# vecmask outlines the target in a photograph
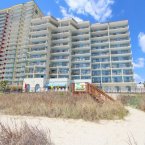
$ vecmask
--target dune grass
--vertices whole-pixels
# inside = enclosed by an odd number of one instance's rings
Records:
[[[1,94],[0,97],[0,113],[4,114],[15,115],[36,116],[44,116],[52,118],[65,118],[78,119],[82,119],[90,121],[96,121],[102,119],[112,120],[113,119],[122,119],[127,115],[127,111],[120,102],[107,102],[103,104],[101,104],[97,103],[94,99],[87,95],[75,96],[70,95],[72,94],[67,93],[63,93],[57,92],[59,93],[29,93],[9,94]]]
[[[6,126],[5,124],[1,123],[0,124],[0,145],[53,145],[53,144],[50,139],[51,138],[47,136],[49,135],[45,133],[41,130],[40,130],[36,127],[31,127],[27,125],[29,124],[25,123],[21,125],[23,126],[20,127],[17,127],[16,123],[12,129],[12,126]]]
[[[134,108],[141,109],[143,111],[145,111],[145,92],[144,94],[142,93],[138,94],[128,94],[120,95],[118,99],[120,101],[121,101],[122,104],[134,107]]]

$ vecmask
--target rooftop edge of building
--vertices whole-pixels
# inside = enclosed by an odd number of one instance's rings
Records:
[[[75,22],[75,23],[80,25],[83,24],[91,25],[92,27],[95,26],[100,25],[98,26],[102,25],[106,25],[111,24],[111,25],[122,24],[120,23],[128,25],[126,24],[128,24],[128,20],[122,20],[114,21],[99,23],[101,22],[91,23],[89,22],[91,21],[81,21],[77,22],[74,18],[68,17],[70,18],[66,18],[58,19],[51,15],[47,15],[49,16],[43,16],[39,18],[35,18],[31,20],[33,21],[38,20],[44,19],[42,18],[47,19],[52,19],[59,23],[59,22],[63,22],[67,21],[65,22],[70,21]]]
[[[0,13],[7,12],[13,8],[20,6],[24,6],[22,5],[29,3],[33,3],[39,10],[42,14],[44,16],[43,12],[41,10],[37,4],[34,0],[30,0],[27,2],[23,3],[14,5],[7,8],[5,8],[0,10]]]

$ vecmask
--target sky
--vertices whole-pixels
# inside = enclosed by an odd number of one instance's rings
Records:
[[[45,15],[51,15],[59,19],[63,18],[72,17],[78,21],[89,21],[92,23],[101,23],[113,21],[128,20],[129,22],[129,28],[131,40],[131,45],[133,60],[135,78],[136,82],[144,82],[145,80],[145,0],[35,0],[35,1],[41,10],[44,14]],[[16,4],[24,3],[29,1],[31,0],[1,0],[0,5],[0,9],[2,9],[7,8]]]

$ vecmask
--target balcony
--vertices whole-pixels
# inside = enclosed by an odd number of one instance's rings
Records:
[[[113,50],[117,49],[115,50],[120,49],[118,50],[122,49],[120,50],[125,49],[130,49],[131,45],[130,47],[130,44],[121,44],[119,45],[110,45],[110,49],[112,50],[115,49]]]
[[[120,57],[123,56],[121,57],[126,56],[131,56],[131,52],[127,53],[121,53],[111,54],[111,57],[118,57],[116,56]]]
[[[113,33],[118,32],[128,31],[128,27],[129,29],[128,25],[123,25],[121,26],[117,26],[111,27],[109,28],[109,32]]]
[[[14,66],[14,64],[7,64],[6,63],[5,68],[13,68]]]
[[[49,32],[46,28],[45,30],[34,31],[30,31],[30,35],[33,35],[38,34],[36,35],[40,34],[38,35],[43,34],[49,34]]]
[[[79,29],[74,30],[73,33],[77,34],[75,33],[81,33],[90,31],[90,26],[89,25],[85,27],[81,27],[80,25]]]
[[[25,72],[25,68],[17,68],[16,67],[15,72]]]
[[[68,38],[64,38],[52,39],[52,42],[53,44],[64,43],[70,42],[70,38],[66,37]]]
[[[48,59],[47,58],[47,56],[42,57],[44,56],[40,57],[30,57],[27,59],[30,63],[32,61],[36,61],[40,60],[40,61]]]
[[[91,35],[92,40],[94,38],[101,38],[102,36],[102,40],[104,38],[105,40],[108,36],[108,33],[100,34],[102,33],[98,34],[99,33]]]
[[[26,62],[26,58],[20,58],[22,59],[17,59],[16,61],[17,63],[21,63]]]
[[[119,42],[129,40],[130,43],[130,41],[129,37],[121,37],[119,38],[111,38],[110,41],[111,43],[115,42]]]
[[[33,48],[46,46],[47,47],[48,46],[48,42],[46,42],[42,43],[30,44],[29,47]]]
[[[72,49],[75,50],[90,50],[91,48],[90,47],[92,46],[85,44],[87,45],[76,45],[72,46]]]
[[[69,36],[70,34],[70,32],[68,31],[64,31],[60,32],[52,32],[51,36],[52,34],[52,37],[57,37],[55,36],[59,37],[58,36],[60,37],[65,36]]]
[[[103,41],[101,42],[100,40],[100,43],[96,42],[91,43],[92,48],[93,47],[97,46],[95,47],[100,46],[108,46],[109,48],[109,41],[107,40],[108,41]]]
[[[35,71],[34,74],[46,74],[46,71]]]
[[[44,23],[36,24],[34,25],[33,23],[30,28],[32,28],[30,29],[35,31],[36,29],[36,31],[42,28],[54,28],[54,25],[50,24],[52,23],[46,22],[42,22]]]
[[[59,62],[57,61],[61,62],[59,61],[64,62],[68,62],[69,61],[69,57],[65,57],[67,58],[51,58],[50,61],[53,62]]]
[[[30,68],[37,67],[35,68],[39,67],[37,68],[42,67],[42,68],[46,67],[46,63],[29,63],[31,64],[27,64],[26,67],[32,67]]]
[[[72,41],[72,45],[81,44],[79,45],[84,44],[82,45],[88,44],[89,45],[90,44],[90,40],[88,39],[81,39],[83,40],[78,40]]]
[[[98,46],[96,47],[92,47],[92,51],[95,52],[96,52],[99,51],[97,52],[104,51],[105,51],[109,49],[109,46]]]
[[[68,68],[70,66],[68,65],[50,65],[50,68]]]
[[[89,68],[90,70],[91,65],[87,63],[88,64],[78,64],[72,65],[72,69],[82,69],[80,70],[84,69],[88,69]]]
[[[91,60],[89,59],[72,59],[72,63],[82,63],[87,62],[91,62]]]
[[[58,71],[58,73],[56,70],[55,72],[51,72],[48,74],[53,75],[68,75],[70,73],[68,72],[62,72]]]
[[[84,33],[72,34],[72,37],[73,39],[78,38],[90,38],[90,33],[88,32],[86,33]]]
[[[13,60],[9,59],[5,61],[7,62],[5,63],[13,64],[15,61],[12,59]]]
[[[69,48],[70,47],[69,43],[65,43],[61,44],[53,44],[51,47],[53,48],[51,49],[56,48],[61,48],[59,47],[63,48],[61,47],[65,48]]]
[[[92,60],[92,64],[98,64],[102,65],[102,64],[110,62],[110,59],[103,59],[99,60],[100,59],[96,60]]]
[[[17,56],[13,55],[7,55],[6,58],[9,59],[13,59]]]
[[[44,36],[40,35],[40,37],[36,36],[38,37],[32,37],[30,38],[30,42],[39,42],[48,40],[48,36]]]
[[[52,50],[51,53],[52,56],[57,56],[69,54],[69,50]]]
[[[28,52],[26,53],[30,54],[47,54],[47,50],[45,49],[32,49]]]
[[[17,72],[15,77],[21,77],[25,76],[25,73],[23,73],[19,72],[21,73]]]
[[[8,78],[6,77],[12,78],[13,76],[13,74],[4,74],[4,77]]]
[[[5,73],[9,72],[13,73],[13,69],[5,69]]]
[[[99,34],[103,33],[107,33],[108,31],[108,27],[104,27],[106,28],[96,28],[91,30],[91,33],[94,34],[98,34],[99,32]]]
[[[132,58],[130,57],[126,57],[122,56],[124,57],[119,57],[115,58],[117,57],[112,57],[111,60],[113,62],[123,62],[128,61],[126,62],[131,61],[132,61]]]
[[[130,44],[130,40],[127,39],[125,40],[114,41],[112,42],[111,40],[110,45],[119,45]]]
[[[110,38],[117,38],[118,37],[119,38],[123,36],[126,37],[124,36],[129,37],[129,32],[127,31],[125,32],[114,32],[110,33]]]
[[[14,50],[10,51],[9,49],[9,51],[5,51],[5,54],[9,55],[10,54],[15,54],[17,52]]]
[[[102,53],[104,52],[100,53],[102,52],[98,53],[92,53],[92,58],[96,58],[109,57],[110,55],[110,53],[108,52],[104,53],[106,52]]]

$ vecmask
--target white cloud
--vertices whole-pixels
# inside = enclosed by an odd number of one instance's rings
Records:
[[[143,58],[139,58],[138,61],[133,63],[134,67],[139,68],[143,68],[145,65],[145,59]]]
[[[143,52],[145,52],[145,34],[142,32],[140,32],[139,36],[138,34],[139,44]]]
[[[144,81],[141,76],[137,75],[139,74],[134,74],[135,82],[139,83],[140,82],[144,82]]]
[[[49,12],[48,10],[47,15],[50,16],[51,14],[50,10]]]
[[[65,0],[66,3],[69,7],[69,13],[77,14],[88,15],[92,16],[95,20],[99,22],[103,22],[107,20],[111,17],[112,17],[112,11],[111,6],[113,5],[114,1],[115,0]]]
[[[67,9],[61,6],[60,5],[60,9],[62,14],[64,18],[73,18],[77,21],[80,22],[78,21],[82,21],[82,19],[78,17],[73,15],[73,13],[68,13]]]

